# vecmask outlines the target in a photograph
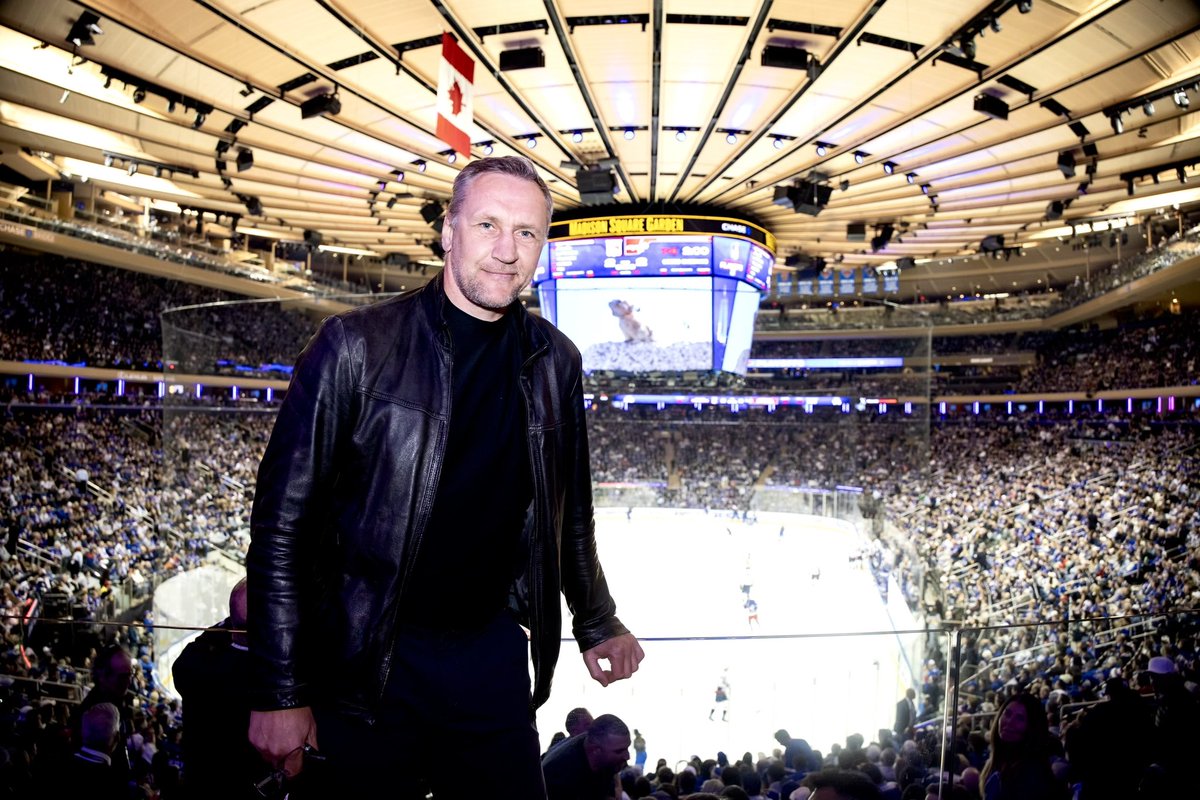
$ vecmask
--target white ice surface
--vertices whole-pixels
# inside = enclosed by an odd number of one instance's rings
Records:
[[[902,692],[900,647],[869,571],[850,562],[850,555],[866,542],[852,524],[824,518],[764,513],[751,525],[714,512],[636,509],[628,520],[625,509],[597,509],[598,550],[621,619],[641,641],[647,656],[634,678],[603,688],[589,677],[573,640],[564,641],[550,699],[537,715],[544,750],[572,707],[584,706],[594,715],[613,712],[646,737],[649,769],[662,757],[671,767],[695,754],[707,759],[722,750],[734,761],[748,751],[756,758],[776,748],[773,733],[781,727],[823,752],[855,731],[871,742],[879,728],[891,726],[895,700]],[[721,708],[708,720],[716,688],[725,673],[730,687],[726,721],[721,721]],[[743,604],[747,562],[760,625],[751,630]],[[564,636],[570,637],[570,618],[564,605]]]

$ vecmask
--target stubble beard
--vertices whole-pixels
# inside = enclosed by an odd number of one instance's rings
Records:
[[[501,294],[499,289],[487,286],[486,282],[477,272],[466,275],[466,271],[459,260],[451,253],[450,268],[453,274],[451,279],[455,281],[464,297],[474,305],[499,313],[505,312],[516,300],[524,286],[521,285]]]

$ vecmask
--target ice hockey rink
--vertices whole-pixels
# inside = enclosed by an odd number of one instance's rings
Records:
[[[598,508],[596,541],[621,620],[639,637],[647,656],[634,678],[601,688],[587,673],[573,640],[565,639],[550,699],[537,715],[544,748],[574,706],[584,706],[594,715],[613,712],[646,738],[649,769],[662,757],[671,767],[695,754],[707,759],[722,750],[734,761],[745,752],[769,754],[776,744],[772,734],[782,727],[823,752],[855,731],[871,742],[880,728],[891,728],[895,702],[909,683],[912,666],[904,654],[913,649],[912,626],[899,601],[885,604],[866,564],[851,558],[869,543],[852,523],[815,516],[761,513],[752,524],[716,511]],[[742,586],[748,584],[757,607],[758,625],[749,622]],[[714,703],[717,685],[727,683],[727,702]]]
[[[594,715],[613,712],[644,735],[651,767],[661,757],[672,766],[696,753],[706,759],[723,750],[733,761],[745,752],[769,754],[776,745],[772,734],[782,727],[823,752],[855,731],[871,741],[880,727],[891,727],[895,701],[909,684],[914,654],[920,652],[915,625],[894,585],[885,604],[865,561],[852,558],[870,544],[852,523],[826,517],[760,512],[753,523],[716,511],[640,508],[598,508],[596,514],[597,546],[621,619],[640,639],[647,656],[634,678],[601,688],[587,673],[573,639],[564,640],[550,699],[537,714],[544,750],[572,707],[584,706]],[[168,692],[173,691],[170,664],[191,637],[173,625],[203,627],[225,616],[228,593],[240,572],[212,564],[166,581],[155,593],[160,675]],[[757,604],[758,625],[749,623],[743,585]],[[724,682],[729,700],[714,704],[715,688]],[[564,604],[565,635],[570,636],[569,615]]]

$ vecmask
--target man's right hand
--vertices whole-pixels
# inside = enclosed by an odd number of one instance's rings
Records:
[[[256,748],[263,759],[274,768],[283,770],[287,776],[292,777],[300,773],[303,765],[303,745],[308,744],[318,749],[316,725],[311,708],[305,707],[270,711],[251,711],[248,735],[250,743]]]

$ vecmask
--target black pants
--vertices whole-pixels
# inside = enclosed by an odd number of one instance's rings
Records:
[[[540,745],[530,704],[527,635],[506,611],[480,629],[467,632],[435,631],[402,625],[398,633],[383,703],[373,725],[330,709],[316,708],[317,734],[324,762],[306,768],[306,791],[297,786],[297,798],[379,798],[389,800],[417,800],[431,792],[436,800],[473,799],[502,787],[506,796],[531,800],[546,798],[540,763]]]

